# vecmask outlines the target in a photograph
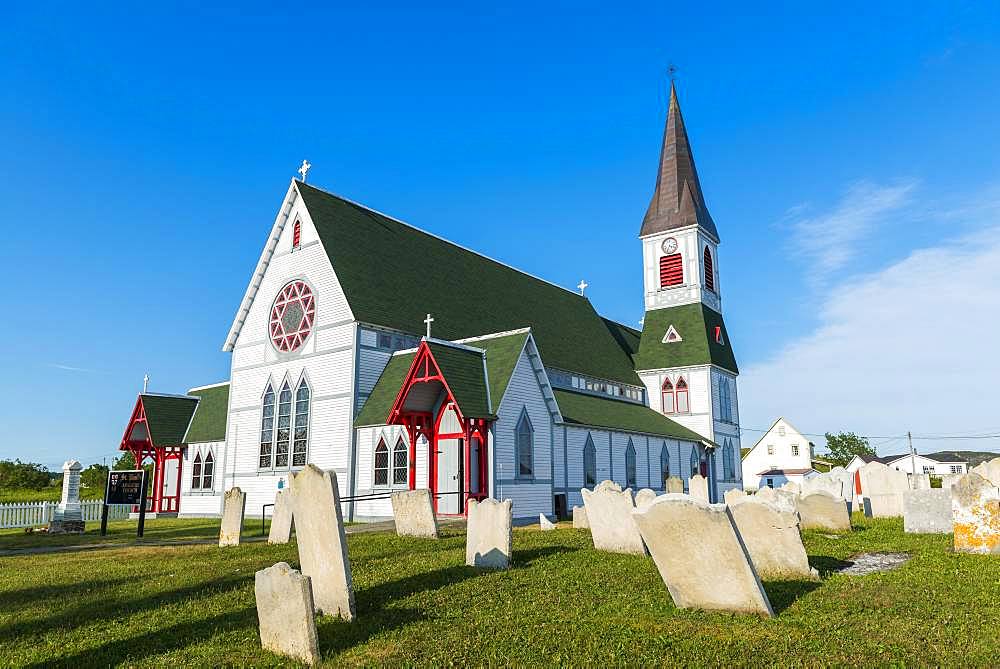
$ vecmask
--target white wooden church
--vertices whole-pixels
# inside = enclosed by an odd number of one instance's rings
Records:
[[[191,516],[220,514],[224,490],[237,486],[248,493],[247,514],[258,516],[293,473],[308,463],[337,472],[346,519],[361,520],[391,517],[388,491],[429,487],[439,514],[463,514],[468,499],[488,497],[513,499],[515,517],[561,514],[582,503],[580,489],[610,478],[627,487],[663,490],[667,476],[706,475],[715,500],[727,489],[741,486],[737,366],[723,318],[717,228],[706,206],[675,91],[672,86],[654,193],[640,230],[645,307],[642,332],[603,317],[585,296],[525,273],[367,207],[294,178],[286,190],[223,347],[232,356],[229,382],[196,388],[183,395],[140,394],[120,446],[155,466],[150,512]],[[394,272],[374,272],[375,259]]]

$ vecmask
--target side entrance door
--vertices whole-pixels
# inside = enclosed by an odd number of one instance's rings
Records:
[[[436,456],[437,460],[435,488],[438,514],[460,515],[464,509],[461,483],[464,479],[462,468],[462,454],[464,450],[464,440],[460,438],[442,438],[437,441]]]

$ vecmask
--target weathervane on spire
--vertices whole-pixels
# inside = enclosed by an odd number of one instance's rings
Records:
[[[312,166],[307,160],[303,160],[302,164],[298,170],[298,173],[300,173],[303,183],[306,181],[307,174]]]

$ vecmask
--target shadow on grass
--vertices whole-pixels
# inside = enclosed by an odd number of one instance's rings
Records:
[[[800,598],[820,587],[821,583],[814,581],[768,581],[763,584],[775,614],[778,615],[792,605]]]
[[[567,554],[582,550],[578,547],[566,546],[548,546],[525,550],[517,550],[513,551],[512,560],[514,568],[520,568],[529,566],[538,559],[541,559],[553,554]]]
[[[829,556],[815,555],[810,555],[809,560],[810,566],[815,568],[819,572],[821,577],[825,578],[837,571],[851,565],[852,562]]]
[[[3,603],[5,611],[9,612],[13,608],[51,598],[67,601],[79,594],[103,588],[111,588],[128,583],[135,583],[135,578],[115,578],[106,580],[77,582],[58,585],[37,586],[6,592],[0,592],[0,599]]]

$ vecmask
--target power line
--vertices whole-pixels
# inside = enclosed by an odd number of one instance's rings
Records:
[[[1000,439],[1000,433],[978,434],[969,434],[955,433],[957,434],[925,435],[912,435],[912,439],[917,440],[928,440],[932,441],[945,440],[967,440]],[[907,438],[907,434],[890,436],[858,435],[861,438],[872,440],[883,440],[880,443],[899,440]],[[763,433],[769,432],[770,428],[766,429],[740,427],[740,431]],[[825,438],[826,434],[798,432],[804,436],[817,437]]]

